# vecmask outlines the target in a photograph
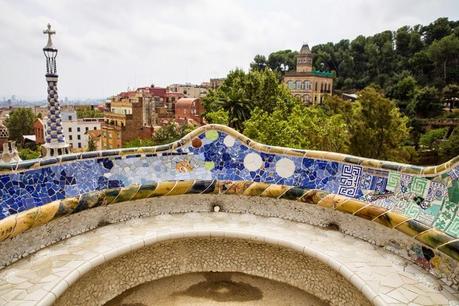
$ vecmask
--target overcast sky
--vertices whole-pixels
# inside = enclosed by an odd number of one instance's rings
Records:
[[[299,49],[302,43],[307,42],[311,46],[329,41],[336,42],[343,38],[353,39],[360,34],[369,35],[388,29],[393,30],[404,25],[427,24],[439,17],[449,17],[451,21],[459,19],[459,1],[455,0],[292,0],[248,0],[244,1],[230,0],[121,0],[0,0],[0,100],[13,94],[24,99],[46,99],[45,64],[42,49],[46,43],[46,37],[42,32],[48,21],[57,32],[53,39],[58,50],[59,98],[103,98],[131,88],[153,84],[163,86],[173,83],[200,83],[214,77],[224,77],[228,71],[237,67],[247,69],[255,54],[265,54],[282,49]]]

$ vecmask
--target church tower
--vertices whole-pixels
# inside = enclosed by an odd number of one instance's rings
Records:
[[[307,44],[304,44],[301,48],[301,49],[297,57],[297,62],[296,71],[299,72],[311,72],[312,70],[312,62],[313,56]]]

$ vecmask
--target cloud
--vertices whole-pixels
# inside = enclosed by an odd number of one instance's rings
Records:
[[[41,99],[46,97],[44,74],[44,58],[41,50],[47,41],[42,31],[49,21],[56,30],[55,43],[59,49],[58,64],[60,96],[69,98],[106,97],[126,89],[150,84],[165,85],[178,82],[190,82],[199,83],[213,77],[221,77],[236,67],[247,68],[255,53],[267,54],[278,49],[298,49],[302,43],[307,42],[311,45],[332,41],[336,42],[343,38],[351,39],[360,34],[369,35],[388,29],[393,30],[405,24],[428,23],[443,15],[457,21],[459,12],[459,3],[453,0],[402,0],[323,0],[319,1],[287,0],[244,1],[240,0],[182,0],[162,1],[140,0],[132,1],[110,0],[39,0],[10,1],[0,0],[0,99],[14,94],[27,99]]]

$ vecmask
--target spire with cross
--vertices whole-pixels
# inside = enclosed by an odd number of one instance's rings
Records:
[[[51,26],[48,22],[47,29],[43,31],[43,34],[47,34],[48,36],[48,42],[46,46],[44,47],[47,49],[54,49],[52,42],[52,35],[56,34],[56,32],[55,31],[51,29]]]
[[[48,35],[48,43],[43,49],[46,59],[46,67],[47,69],[46,78],[48,85],[48,113],[46,120],[45,145],[43,145],[44,153],[44,157],[55,157],[60,155],[69,153],[69,145],[66,143],[63,131],[61,120],[60,105],[58,95],[57,83],[58,79],[56,60],[58,50],[53,45],[51,36],[57,33],[51,29],[51,25],[47,24],[47,29],[42,32]]]

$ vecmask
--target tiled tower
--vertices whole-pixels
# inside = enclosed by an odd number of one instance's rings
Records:
[[[50,24],[48,24],[47,29],[43,33],[48,35],[48,40],[47,44],[43,49],[46,59],[46,67],[47,69],[46,78],[48,85],[48,113],[46,125],[46,135],[43,154],[43,157],[55,157],[60,155],[69,153],[69,146],[66,142],[63,134],[61,121],[60,106],[58,99],[57,83],[58,79],[56,64],[57,49],[53,47],[51,35],[55,34],[56,32],[52,30]]]

